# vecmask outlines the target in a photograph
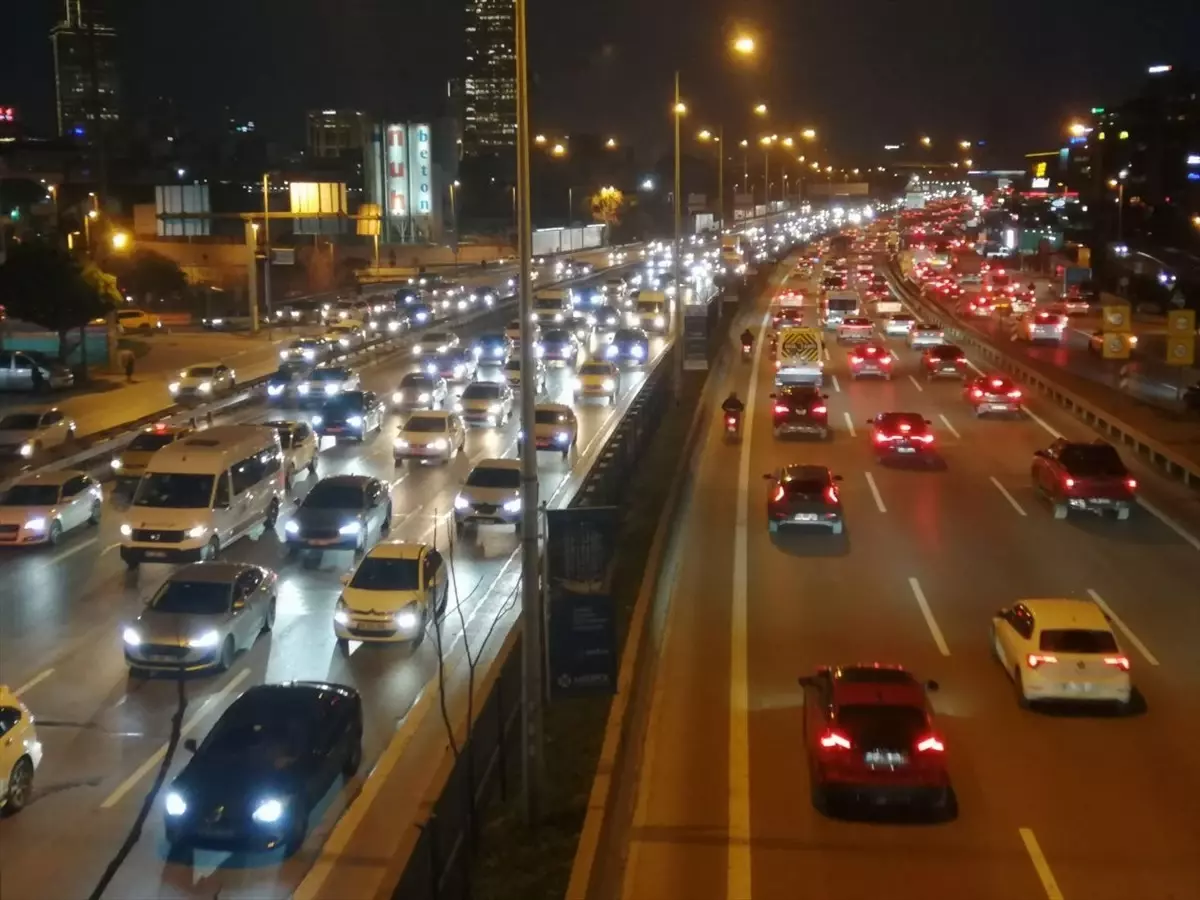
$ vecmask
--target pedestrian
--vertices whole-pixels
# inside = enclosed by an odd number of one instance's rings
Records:
[[[119,355],[119,362],[122,369],[124,371],[127,383],[132,383],[135,365],[135,356],[133,352],[126,348],[121,351]]]

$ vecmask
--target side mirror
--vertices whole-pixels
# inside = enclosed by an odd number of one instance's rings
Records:
[[[933,424],[931,420],[927,419],[925,419],[924,422],[924,424],[929,425]]]
[[[939,683],[934,680],[928,680],[925,684],[926,690],[930,692],[935,692],[939,691],[940,687]]]
[[[188,738],[184,740],[183,745],[186,750],[192,753],[197,752],[198,746],[197,741],[193,738]]]
[[[867,425],[872,426],[875,424],[875,420],[873,418],[869,418],[865,421]]]
[[[762,475],[763,480],[768,481],[770,481],[774,479],[773,475],[769,473]]]

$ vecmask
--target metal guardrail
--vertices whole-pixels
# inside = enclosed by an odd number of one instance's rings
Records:
[[[942,309],[925,300],[916,286],[911,285],[895,263],[889,265],[895,282],[907,299],[932,321],[936,321],[956,343],[965,344],[988,359],[989,363],[1016,377],[1049,399],[1117,442],[1132,449],[1165,473],[1191,487],[1200,486],[1200,465],[1184,457],[1157,439],[1125,423],[1115,415],[1065,388],[1035,369],[1024,364]]]

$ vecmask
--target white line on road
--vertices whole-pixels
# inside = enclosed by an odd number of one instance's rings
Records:
[[[841,391],[840,384],[838,380],[836,375],[831,375],[831,381],[832,385],[835,392],[840,393]]]
[[[121,801],[152,769],[160,763],[166,753],[168,744],[164,744],[144,762],[102,802],[100,808],[107,809],[111,808]],[[200,707],[181,727],[180,736],[181,741],[197,726],[204,716],[222,702],[239,685],[251,675],[249,668],[244,668],[223,688],[207,698]]]
[[[990,480],[1019,515],[1023,517],[1027,516],[1026,512],[1012,495],[1000,482],[996,477],[990,475]]]
[[[916,577],[910,577],[908,581],[913,594],[919,606],[940,653],[944,656],[950,656],[950,651],[942,633],[934,617],[931,609],[920,585]]]
[[[849,412],[844,412],[843,414],[848,432],[851,437],[856,437],[856,432],[854,422]]]
[[[924,389],[914,376],[910,374],[909,376],[908,376],[913,385],[919,392],[923,392]]]
[[[830,362],[831,358],[828,346],[823,347],[824,359]]]
[[[944,414],[939,413],[939,417],[945,426],[955,438],[961,440],[961,435]]]
[[[882,513],[886,513],[887,509],[885,505],[872,473],[868,471],[864,473],[869,487],[878,509]]]
[[[19,697],[27,692],[40,683],[48,678],[54,673],[55,669],[52,667],[41,672],[22,685],[15,689],[14,693]]]
[[[1159,662],[1144,644],[1096,591],[1088,588],[1087,592],[1091,599],[1101,608],[1111,621],[1122,633],[1126,638],[1139,652],[1152,667],[1159,667]]]
[[[1164,513],[1146,499],[1138,496],[1137,503],[1149,512],[1196,550],[1200,550],[1200,539],[1198,539],[1172,518]]]
[[[1045,892],[1048,900],[1064,900],[1064,897],[1043,854],[1032,829],[1022,827],[1018,829],[1019,834]]]
[[[1057,430],[1043,419],[1031,411],[1027,405],[1023,407],[1026,415],[1056,439],[1059,439],[1063,437],[1062,433]]]
[[[96,544],[98,538],[92,537],[79,542],[63,550],[46,560],[46,565],[56,565],[73,555]]]
[[[889,351],[893,359],[898,362],[900,361],[900,356],[894,349]]]

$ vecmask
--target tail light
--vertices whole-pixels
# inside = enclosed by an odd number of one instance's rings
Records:
[[[891,365],[892,361],[891,357],[887,356],[883,356],[879,358],[883,365]]]
[[[777,403],[774,407],[774,412],[777,414],[784,414],[789,412],[789,407]]]
[[[775,362],[775,366],[777,369],[781,368],[782,362],[782,361],[777,359]]]
[[[1064,486],[1069,489],[1074,487],[1076,483],[1073,478],[1068,477],[1064,479]]]
[[[921,441],[926,444],[931,444],[934,440],[934,435],[930,434],[924,434],[922,435],[915,435],[914,438]]]
[[[782,485],[777,485],[775,492],[770,500],[774,503],[781,502],[785,496],[785,491]]]
[[[1130,671],[1130,662],[1128,658],[1124,656],[1117,656],[1113,657],[1105,657],[1103,661],[1107,665],[1112,666],[1126,672]]]
[[[825,496],[826,502],[832,505],[836,505],[839,501],[839,495],[836,487],[832,485],[826,487]]]
[[[901,432],[906,433],[911,430],[911,425],[907,424],[908,423],[900,424],[899,429]]]
[[[1132,478],[1128,478],[1125,483],[1127,488],[1131,491],[1137,489],[1137,481]]]
[[[916,746],[918,752],[923,753],[931,752],[940,753],[944,751],[944,743],[934,735],[930,735],[919,741]]]
[[[827,413],[827,407],[824,405],[820,405],[812,407],[811,412],[816,415],[823,415]],[[1131,484],[1131,487],[1135,486]]]
[[[1022,392],[1018,389],[1014,389],[1008,393],[1008,397],[1014,399],[1018,399],[1022,396]]]
[[[1042,664],[1051,663],[1058,663],[1057,656],[1044,654],[1029,654],[1026,661],[1030,669],[1035,669]]]
[[[728,427],[732,427],[736,425],[736,417],[732,416],[727,416],[726,420],[726,424]]]
[[[859,365],[863,362],[863,358],[856,355],[851,357],[851,363],[855,365]]]
[[[982,398],[983,394],[982,390],[978,388],[974,388],[971,392],[971,396],[975,398]]]
[[[961,357],[955,359],[955,365],[962,366],[966,364],[966,359]]]
[[[874,441],[881,444],[886,443],[891,440],[891,436],[877,430],[874,434]]]
[[[821,746],[826,749],[841,749],[848,750],[852,747],[850,740],[845,736],[835,730],[829,729],[819,739]]]

